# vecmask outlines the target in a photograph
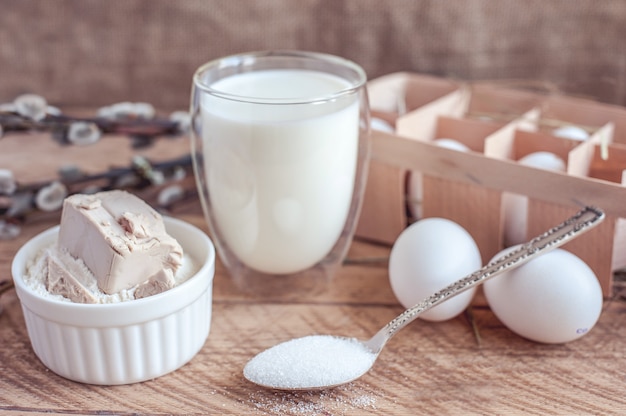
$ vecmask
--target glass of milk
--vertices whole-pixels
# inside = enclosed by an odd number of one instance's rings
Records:
[[[192,151],[200,198],[211,233],[221,259],[239,288],[260,295],[282,298],[312,294],[324,288],[344,258],[355,230],[365,185],[369,154],[369,109],[366,88],[366,76],[362,68],[353,62],[332,55],[295,51],[265,51],[226,57],[205,64],[194,74],[191,105],[193,121]]]

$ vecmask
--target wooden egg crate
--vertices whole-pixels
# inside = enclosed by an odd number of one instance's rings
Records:
[[[400,233],[413,221],[428,217],[448,218],[462,225],[475,238],[485,263],[506,246],[504,236],[503,195],[510,193],[528,197],[527,237],[534,237],[569,217],[586,205],[597,206],[605,211],[607,218],[601,225],[563,247],[583,259],[593,270],[600,281],[605,297],[611,296],[614,271],[626,267],[626,134],[626,108],[574,97],[538,92],[491,83],[469,83],[413,73],[395,73],[370,81],[368,88],[373,116],[387,121],[393,128],[392,132],[373,130],[372,157],[362,211],[356,233],[357,237],[391,245]],[[525,166],[517,162],[522,157],[536,151],[549,151],[566,161],[566,172],[558,172]],[[589,134],[589,140],[579,141],[554,136],[554,128],[566,125],[582,126]],[[437,146],[432,142],[438,138],[451,138],[471,149],[465,152]]]

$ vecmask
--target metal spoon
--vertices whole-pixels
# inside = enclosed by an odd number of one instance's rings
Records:
[[[405,311],[386,325],[367,341],[360,341],[350,338],[321,335],[299,338],[279,344],[256,355],[244,368],[244,375],[249,381],[264,387],[282,390],[310,390],[327,389],[351,382],[365,374],[372,366],[386,343],[400,330],[416,319],[421,313],[503,272],[519,266],[534,258],[566,243],[599,224],[605,216],[602,210],[591,207],[586,207],[564,222],[522,245],[513,251],[496,259],[484,267],[437,292]],[[319,347],[328,349],[320,351]]]

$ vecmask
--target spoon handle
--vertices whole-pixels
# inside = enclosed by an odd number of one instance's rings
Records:
[[[471,288],[503,272],[519,266],[534,258],[568,242],[599,224],[606,217],[602,210],[592,207],[586,207],[566,221],[524,244],[511,252],[496,259],[477,271],[455,282],[430,296],[414,306],[408,309],[391,321],[366,343],[373,352],[378,353],[389,339],[397,332],[413,321],[423,312],[450,298]]]

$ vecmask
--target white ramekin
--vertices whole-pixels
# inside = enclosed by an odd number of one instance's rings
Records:
[[[135,383],[155,378],[176,370],[193,358],[205,343],[210,330],[212,307],[212,286],[215,267],[215,251],[211,240],[199,229],[183,221],[165,217],[165,224],[168,231],[200,266],[199,270],[181,285],[159,294],[142,299],[111,304],[81,304],[61,301],[39,295],[24,283],[23,277],[28,263],[43,248],[53,243],[57,238],[59,227],[54,227],[38,235],[26,243],[17,253],[12,264],[12,273],[17,293],[20,300],[31,344],[36,355],[50,370],[68,379],[89,384],[112,385]]]

